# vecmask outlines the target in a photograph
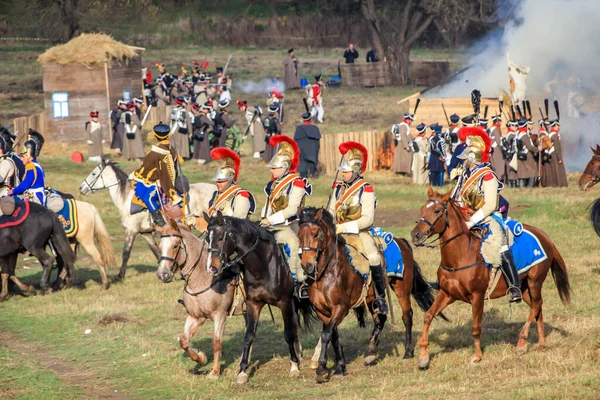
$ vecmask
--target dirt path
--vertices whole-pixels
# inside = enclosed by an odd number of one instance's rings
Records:
[[[106,399],[119,400],[129,398],[122,394],[114,391],[114,389],[107,388],[103,380],[92,372],[80,366],[72,365],[68,361],[57,358],[49,351],[31,344],[21,341],[16,334],[4,331],[0,331],[0,344],[13,351],[20,353],[25,357],[32,357],[45,368],[53,372],[63,381],[65,385],[81,389],[83,392],[82,398],[89,399]]]

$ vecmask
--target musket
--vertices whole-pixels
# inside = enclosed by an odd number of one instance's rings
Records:
[[[531,105],[529,100],[526,100],[527,111],[530,119],[532,119],[533,118],[531,109]]]
[[[232,55],[230,54],[228,58],[228,60],[224,68],[222,73],[222,77],[226,78],[227,75],[226,74],[228,68]]]
[[[542,139],[541,135],[538,135],[538,150],[539,148],[538,155],[538,174],[539,178],[538,183],[538,187],[541,188],[542,184],[541,185],[542,173],[542,153],[543,149],[541,149],[542,145]],[[547,120],[546,119],[539,103],[538,104],[538,108],[541,115],[543,121]]]
[[[449,128],[450,124],[450,121],[448,116],[443,102],[441,103],[444,113],[448,126]]]
[[[303,99],[303,103],[305,107],[306,112],[309,113],[310,113],[310,111],[308,106],[308,102],[306,98],[304,96]]]
[[[147,110],[143,118],[141,123],[141,127],[143,127],[145,123],[146,122],[150,112],[153,106],[151,103]]]
[[[286,99],[282,98],[281,98],[279,110],[279,122],[282,123],[283,123],[283,119],[284,101]]]
[[[255,110],[255,111],[251,120],[243,136],[243,142],[246,139],[248,134],[258,115],[258,110]]]
[[[544,100],[545,112],[546,118],[549,118],[549,101],[546,97]]]
[[[554,100],[554,105],[556,113],[557,119],[558,120],[560,120],[560,114],[559,109],[558,100]]]

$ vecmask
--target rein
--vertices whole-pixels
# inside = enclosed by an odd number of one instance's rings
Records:
[[[120,183],[117,179],[117,182],[109,185],[106,185],[103,174],[105,167],[103,167],[100,171],[98,176],[90,183],[87,180],[87,176],[84,182],[88,187],[92,193],[105,189],[107,189],[116,186],[120,184]],[[99,189],[97,189],[93,187],[100,178],[103,186],[103,187]]]
[[[463,230],[449,239],[440,242],[434,245],[435,242],[440,240],[441,237],[446,230],[449,226],[449,218],[448,205],[435,199],[428,199],[426,203],[432,203],[440,205],[443,209],[443,213],[440,213],[433,223],[429,222],[426,218],[421,217],[419,221],[424,223],[429,226],[428,230],[424,234],[425,237],[429,237],[432,233],[435,226],[440,219],[445,215],[445,224],[443,230],[439,233],[437,238],[432,241],[428,243],[424,243],[422,246],[429,248],[434,248],[441,247],[445,245],[464,234]]]
[[[595,172],[588,172],[584,171],[583,170],[582,175],[588,175],[592,176],[593,180],[591,180],[595,183],[596,183],[600,182],[600,175],[599,175]]]
[[[441,264],[440,263],[440,268],[441,268],[446,271],[451,272],[455,272],[464,270],[469,269],[478,265],[485,261],[484,260],[483,258],[478,261],[476,261],[476,262],[463,267],[455,268],[448,267]]]

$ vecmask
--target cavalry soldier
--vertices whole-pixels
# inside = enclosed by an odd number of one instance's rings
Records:
[[[25,150],[20,156],[25,168],[25,172],[22,180],[19,185],[10,190],[7,194],[14,196],[18,195],[22,197],[27,197],[32,201],[45,206],[46,205],[45,184],[45,174],[43,169],[37,161],[44,143],[44,138],[37,131],[29,130],[29,138],[24,144]]]
[[[312,186],[308,184],[307,180],[300,178],[296,171],[299,161],[299,147],[290,137],[283,135],[278,135],[270,138],[270,145],[278,148],[271,161],[265,166],[270,169],[272,178],[265,187],[265,193],[267,197],[267,202],[262,210],[260,224],[264,227],[273,227],[277,242],[287,246],[286,252],[289,258],[289,265],[299,298],[308,298],[308,287],[305,281],[305,275],[302,268],[298,252],[299,248],[297,212],[299,208],[303,206],[305,195],[312,195]]]
[[[429,160],[428,165],[430,182],[432,186],[438,186],[442,188],[446,164],[445,162],[446,152],[446,143],[441,136],[442,126],[436,123],[429,126],[432,132],[432,136],[429,140]]]
[[[279,111],[279,103],[274,103],[269,106],[268,111],[268,116],[262,119],[262,123],[265,134],[264,141],[265,139],[265,149],[263,153],[263,161],[268,162],[273,158],[275,154],[275,147],[270,145],[270,139],[272,136],[281,135],[281,124],[277,116],[277,112]]]
[[[517,135],[515,139],[517,156],[517,177],[519,180],[519,187],[523,188],[524,187],[533,188],[538,174],[537,162],[536,162],[535,158],[538,152],[538,148],[533,143],[528,131],[528,120],[524,118],[519,120],[518,125]]]
[[[358,142],[344,142],[338,148],[345,157],[338,170],[341,171],[342,181],[334,184],[334,191],[328,206],[328,211],[336,218],[336,233],[341,235],[360,253],[364,253],[370,266],[375,294],[375,301],[372,306],[379,314],[387,314],[388,309],[385,299],[385,289],[387,282],[387,278],[382,266],[380,255],[374,240],[369,231],[373,224],[376,205],[376,198],[373,186],[364,180],[362,176],[365,170],[368,157],[367,149]],[[359,270],[362,275],[366,275],[369,271]],[[361,254],[356,254],[353,259],[360,258]],[[359,262],[355,267],[360,268]]]
[[[255,212],[255,200],[250,192],[239,187],[236,183],[239,176],[240,158],[236,152],[227,148],[216,148],[211,151],[212,160],[222,160],[222,165],[218,167],[216,175],[211,179],[216,183],[217,189],[209,202],[208,216],[215,216],[219,211],[225,216],[231,216],[237,218],[245,219]]]
[[[427,126],[423,123],[422,123],[416,126],[417,135],[412,142],[414,149],[412,165],[413,183],[421,185],[426,184],[428,175],[427,170],[427,162],[429,145],[428,140],[425,136]]]
[[[501,115],[492,115],[492,125],[488,132],[488,134],[492,142],[491,149],[491,155],[490,159],[491,165],[494,171],[502,183],[504,182],[505,174],[505,163],[501,149],[502,135],[501,126],[502,120]]]
[[[500,243],[498,265],[502,268],[508,284],[508,298],[511,303],[520,301],[522,297],[519,277],[509,245],[507,229],[498,210],[501,197],[499,193],[504,187],[488,163],[491,146],[491,141],[486,133],[480,128],[460,128],[459,137],[467,143],[467,147],[459,157],[464,160],[464,170],[452,194],[452,198],[460,203],[466,210],[470,217],[466,224],[469,230],[475,227],[489,227],[489,236],[485,239],[481,250],[483,255],[494,258],[498,252],[498,248],[490,248]],[[486,258],[486,262],[492,261],[497,262]],[[498,234],[500,239],[494,240]]]
[[[175,146],[176,150],[181,157],[185,159],[190,158],[189,141],[189,118],[187,108],[186,110],[187,103],[184,97],[180,96],[175,99],[176,107],[171,112],[171,122],[170,124],[171,128],[170,141]]]
[[[12,151],[14,143],[14,138],[8,131],[1,127],[0,128],[0,197],[8,195],[9,190],[15,187],[20,183],[20,179],[25,170],[23,163],[17,155]]]
[[[391,167],[391,171],[397,173],[408,175],[411,173],[412,155],[412,151],[410,144],[412,137],[410,133],[410,126],[414,120],[414,114],[409,113],[405,113],[404,118],[401,123],[395,124],[392,128],[392,132],[394,135],[394,143],[396,147],[394,154],[394,159]]]
[[[162,206],[168,202],[175,205],[180,204],[183,200],[175,187],[175,181],[177,174],[179,158],[176,151],[169,143],[170,126],[160,123],[154,127],[153,132],[158,143],[152,147],[145,157],[140,168],[133,173],[133,178],[132,185],[136,195],[144,203],[151,214],[154,223],[159,226],[165,226],[165,221],[161,211]]]
[[[95,110],[90,113],[91,120],[85,123],[85,130],[87,139],[88,149],[88,160],[99,163],[101,162],[103,154],[103,148],[104,140],[103,136],[102,127],[99,121],[99,112]]]

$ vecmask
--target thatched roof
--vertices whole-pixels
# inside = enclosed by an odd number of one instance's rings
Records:
[[[38,57],[38,63],[57,63],[61,65],[74,64],[80,64],[89,67],[96,64],[102,64],[107,61],[127,62],[138,55],[138,51],[145,49],[138,47],[130,46],[122,43],[105,34],[82,34],[65,44],[55,46],[49,49]]]

